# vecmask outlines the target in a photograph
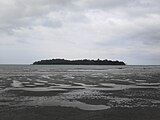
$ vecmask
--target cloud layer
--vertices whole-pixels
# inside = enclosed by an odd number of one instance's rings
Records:
[[[160,3],[156,0],[86,0],[0,0],[0,54],[1,56],[0,63],[31,63],[36,60],[48,58],[84,59],[83,58],[95,59],[99,58],[104,59],[106,58],[116,60],[122,60],[129,64],[160,64],[160,7],[159,9]]]

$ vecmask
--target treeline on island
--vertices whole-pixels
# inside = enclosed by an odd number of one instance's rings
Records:
[[[101,59],[93,60],[84,59],[82,60],[72,60],[58,59],[51,59],[49,60],[43,60],[34,62],[33,65],[124,65],[126,64],[122,61],[113,61],[105,59],[106,60],[99,60]]]

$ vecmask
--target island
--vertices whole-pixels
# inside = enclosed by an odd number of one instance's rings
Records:
[[[93,60],[84,59],[82,60],[73,60],[59,59],[51,59],[49,60],[44,60],[36,61],[32,64],[35,65],[127,65],[122,61],[117,61],[119,60],[114,61],[105,59],[106,60],[99,60],[101,59]]]

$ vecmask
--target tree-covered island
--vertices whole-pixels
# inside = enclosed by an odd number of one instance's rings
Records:
[[[84,59],[82,60],[73,60],[59,59],[51,59],[49,60],[44,60],[36,61],[32,64],[35,65],[127,65],[122,61],[115,61],[104,59],[106,60],[99,60],[101,59],[93,60]]]

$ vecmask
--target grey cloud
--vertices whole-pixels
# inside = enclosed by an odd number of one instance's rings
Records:
[[[0,29],[7,32],[7,31],[11,33],[13,28],[14,29],[20,27],[30,26],[34,24],[32,23],[37,20],[35,19],[41,19],[41,17],[45,16],[51,12],[53,11],[60,10],[65,10],[65,8],[71,8],[71,0],[34,0],[10,0],[8,1],[0,1],[0,15],[1,13],[0,20]],[[52,26],[60,25],[59,22],[52,22]]]
[[[48,27],[57,28],[62,27],[62,23],[59,21],[55,21],[47,20],[43,23],[41,24]]]
[[[130,0],[122,0],[124,1],[120,0],[79,0],[75,2],[78,6],[80,6],[88,8],[96,9],[101,8],[99,9],[106,8],[110,8],[119,6],[124,5],[125,5],[130,2],[132,1]]]
[[[97,0],[75,0],[77,1],[71,0],[25,0],[11,0],[13,1],[2,2],[1,6],[0,7],[0,15],[1,13],[0,19],[0,23],[1,27],[5,28],[14,26],[15,25],[16,27],[24,25],[24,21],[22,20],[27,19],[33,19],[32,21],[36,20],[34,19],[40,19],[38,18],[44,16],[47,14],[53,11],[60,10],[58,11],[63,11],[67,12],[66,9],[70,11],[76,12],[76,11],[78,7],[82,8],[79,10],[85,10],[85,8],[90,9],[99,9],[106,8],[116,10],[115,6],[116,7],[118,7],[117,11],[119,11],[123,13],[125,13],[129,16],[134,14],[142,14],[147,11],[147,13],[152,10],[147,8],[147,6],[143,7],[143,4],[155,5],[160,4],[154,0],[152,2],[141,0],[142,1],[137,0],[131,1],[133,0]],[[131,5],[129,4],[133,4],[136,6],[127,8],[126,5]],[[81,18],[76,17],[72,20],[75,21],[79,21],[77,20]],[[26,20],[25,22],[29,22],[29,20]],[[159,6],[157,9],[160,11]],[[79,14],[78,11],[77,14]],[[128,12],[129,10],[129,14]]]

